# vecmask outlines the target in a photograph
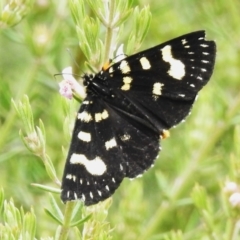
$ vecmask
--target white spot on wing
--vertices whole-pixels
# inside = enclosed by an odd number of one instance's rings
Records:
[[[140,178],[144,175],[140,174],[135,177],[133,178],[130,178],[130,181],[132,181],[136,179],[136,178]]]
[[[85,201],[86,199],[84,194],[82,194],[82,200]]]
[[[130,89],[130,84],[124,84],[121,88],[122,90],[127,91]]]
[[[83,165],[90,174],[99,176],[104,174],[105,173],[107,168],[106,167],[105,163],[103,161],[100,157],[96,157],[95,159],[91,160],[87,159],[85,155],[81,154],[77,154],[73,153],[70,159],[70,163],[73,164],[79,164]]]
[[[111,66],[109,69],[109,73],[112,73],[113,72],[113,68]]]
[[[133,79],[131,77],[127,76],[123,77],[123,79],[124,85],[120,88],[125,91],[126,91],[130,89],[130,83],[131,83]]]
[[[149,61],[146,57],[142,57],[141,59],[140,57],[140,61],[142,68],[142,69],[146,70],[151,68],[150,62]]]
[[[115,138],[114,138],[110,139],[110,140],[105,142],[106,151],[107,150],[108,150],[112,148],[117,146],[117,144]]]
[[[92,104],[92,101],[88,101],[86,100],[82,102],[82,104],[87,105]]]
[[[108,186],[107,184],[105,187],[107,191],[111,191],[110,190]]]
[[[120,64],[119,69],[120,67],[120,69],[123,74],[131,72],[130,71],[130,67],[127,61],[125,60],[123,60]]]
[[[123,78],[123,82],[127,84],[130,84],[131,83],[133,79],[131,77],[127,76]]]
[[[95,121],[98,122],[99,122],[109,117],[107,110],[105,110],[101,113],[95,113]]]
[[[170,70],[168,72],[169,75],[176,79],[181,80],[185,75],[185,66],[180,60],[174,59],[172,55],[171,47],[170,45],[166,45],[165,47],[161,49],[162,55],[164,61],[169,63],[170,65]]]
[[[66,177],[66,179],[70,179],[71,180],[72,179],[72,175],[71,174],[67,174]]]
[[[78,138],[81,140],[86,142],[90,142],[91,140],[91,134],[86,132],[80,131],[78,134]]]
[[[74,197],[76,201],[78,198],[76,192],[74,192]]]
[[[165,85],[159,82],[153,84],[153,89],[152,93],[159,96],[162,94],[162,86],[163,86]]]
[[[84,112],[78,113],[78,119],[80,119],[82,121],[87,122],[91,122],[89,121],[93,120],[91,114],[85,111],[82,111]]]
[[[123,171],[123,167],[121,163],[120,166],[120,170]]]
[[[90,196],[93,200],[93,194],[90,190]]]
[[[181,41],[183,45],[187,43],[187,40],[186,39],[182,39]]]
[[[101,191],[97,190],[97,191],[99,195],[99,196],[103,196],[102,195]]]
[[[125,134],[121,136],[120,135],[120,139],[123,141],[128,141],[130,139],[130,135],[129,134]]]

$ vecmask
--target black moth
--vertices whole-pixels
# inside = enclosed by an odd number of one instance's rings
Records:
[[[119,186],[124,177],[134,178],[142,174],[153,164],[160,151],[160,139],[167,135],[167,130],[182,121],[189,113],[199,91],[209,80],[213,71],[216,52],[216,46],[214,42],[205,40],[205,31],[197,31],[176,38],[154,47],[130,56],[116,63],[94,75],[84,75],[83,79],[87,95],[82,103],[78,112],[63,176],[61,197],[63,202],[80,199],[88,206],[102,201],[111,196]]]

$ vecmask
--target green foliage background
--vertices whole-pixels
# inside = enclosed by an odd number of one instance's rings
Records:
[[[240,2],[236,0],[223,1],[193,0],[136,0],[133,5],[143,7],[148,4],[153,15],[149,31],[140,49],[145,49],[170,39],[195,30],[206,29],[208,39],[216,40],[218,50],[215,71],[209,84],[202,90],[190,116],[185,123],[171,130],[171,137],[162,142],[163,149],[154,167],[144,174],[144,177],[133,181],[125,180],[114,195],[107,219],[113,229],[111,233],[113,239],[227,239],[237,239],[233,232],[239,217],[239,210],[230,211],[228,203],[224,201],[223,186],[227,180],[239,183],[240,177],[239,173],[240,141],[239,133],[240,109],[240,13]],[[58,92],[58,86],[61,76],[54,79],[53,75],[61,72],[64,67],[72,65],[76,69],[76,62],[83,70],[84,57],[78,46],[78,39],[67,1],[47,0],[34,3],[32,8],[23,20],[13,27],[1,30],[0,35],[0,185],[4,190],[6,199],[13,198],[17,207],[23,206],[26,211],[32,206],[37,218],[37,238],[49,236],[53,236],[57,226],[46,214],[43,209],[50,206],[49,195],[31,186],[30,183],[38,183],[54,186],[45,171],[44,165],[38,158],[27,151],[19,136],[19,130],[24,127],[11,103],[11,98],[17,101],[22,99],[24,94],[28,95],[33,111],[35,123],[41,118],[46,129],[47,153],[51,157],[59,178],[61,178],[70,137],[64,130],[66,111],[66,106],[70,107],[74,120],[74,113],[78,108],[78,102],[67,103]],[[207,219],[194,195],[199,187],[196,183],[202,186],[205,198],[202,200],[211,206],[205,210],[209,215]],[[131,30],[131,21],[124,26],[121,42],[125,42]],[[226,228],[229,223],[233,227],[232,231]],[[57,199],[63,210],[64,205]]]

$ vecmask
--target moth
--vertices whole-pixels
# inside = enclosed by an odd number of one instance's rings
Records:
[[[189,114],[198,93],[209,80],[212,74],[215,62],[216,50],[215,42],[205,40],[205,31],[197,31],[176,38],[151,48],[127,57],[103,69],[98,74],[83,75],[83,83],[86,88],[86,97],[83,101],[78,112],[63,175],[61,197],[63,202],[80,199],[88,206],[104,200],[112,195],[125,177],[130,178],[135,178],[141,175],[153,165],[161,149],[160,145],[161,139],[168,135],[168,129],[178,124]]]

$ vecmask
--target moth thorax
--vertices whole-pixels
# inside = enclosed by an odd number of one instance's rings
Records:
[[[93,79],[94,79],[95,75],[91,74],[87,74],[89,75],[85,74],[83,77],[83,84],[84,86],[88,86]]]
[[[94,78],[89,81],[87,88],[87,92],[90,93],[90,92],[94,95],[103,98],[112,98],[112,90],[108,84],[108,83],[102,76],[96,75],[95,74]]]

